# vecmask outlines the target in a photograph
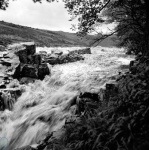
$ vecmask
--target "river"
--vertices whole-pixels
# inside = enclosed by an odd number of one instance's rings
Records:
[[[9,149],[13,150],[13,149],[27,145],[31,145],[37,143],[45,137],[47,133],[59,130],[65,123],[66,118],[73,114],[73,110],[71,107],[71,101],[81,92],[91,92],[98,93],[100,89],[104,87],[105,83],[114,80],[118,73],[127,71],[129,62],[134,58],[131,56],[125,55],[124,49],[114,48],[109,48],[97,47],[92,49],[92,54],[84,54],[85,59],[77,62],[70,63],[58,65],[51,67],[51,76],[46,76],[43,81],[38,80],[34,83],[26,85],[19,86],[25,90],[22,95],[15,104],[12,111],[6,110],[0,114],[0,139],[4,138],[7,139]]]

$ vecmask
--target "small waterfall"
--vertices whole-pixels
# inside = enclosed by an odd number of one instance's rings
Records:
[[[57,65],[52,68],[52,72],[51,76],[47,76],[42,82],[38,80],[33,83],[29,83],[28,85],[21,85],[24,90],[23,94],[19,97],[17,101],[14,105],[12,111],[6,110],[0,113],[0,137],[6,138],[8,141],[8,149],[14,150],[13,149],[28,145],[36,144],[40,142],[48,133],[61,129],[65,123],[65,120],[73,114],[72,105],[75,99],[80,92],[93,92],[97,93],[104,84],[113,76],[117,75],[119,71],[119,66],[124,63],[129,62],[132,58],[125,55],[123,49],[113,48],[106,48],[103,52],[101,47],[92,49],[92,55],[86,54],[85,56],[85,60],[79,62]]]

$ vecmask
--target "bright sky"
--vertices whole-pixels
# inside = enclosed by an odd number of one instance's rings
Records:
[[[38,3],[33,3],[33,1],[31,0],[16,0],[12,2],[12,0],[10,0],[10,2],[9,6],[6,11],[4,11],[0,10],[0,20],[7,21],[5,22],[10,22],[16,24],[33,27],[36,28],[53,30],[58,31],[63,31],[72,32],[71,28],[71,24],[77,23],[77,21],[69,21],[70,17],[68,14],[67,10],[64,7],[64,3],[60,0],[60,2],[47,3],[47,2],[43,0],[42,4]],[[106,31],[106,27],[104,26],[102,30],[104,32]]]

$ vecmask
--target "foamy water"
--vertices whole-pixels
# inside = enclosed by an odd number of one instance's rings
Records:
[[[99,92],[100,88],[108,81],[112,79],[111,77],[117,75],[120,70],[120,65],[128,65],[133,58],[124,54],[124,50],[116,48],[106,48],[99,47],[92,49],[92,54],[85,54],[85,59],[78,62],[70,63],[66,64],[56,65],[52,68],[51,76],[47,76],[43,81],[37,81],[33,84],[29,84],[28,86],[23,86],[25,91],[15,104],[12,111],[6,110],[0,114],[0,137],[4,137],[9,141],[8,147],[12,150],[16,148],[28,145],[36,144],[45,137],[47,133],[59,130],[65,123],[66,118],[67,118],[73,114],[73,110],[71,107],[71,105],[76,96],[81,92],[86,92],[84,91],[93,92]]]

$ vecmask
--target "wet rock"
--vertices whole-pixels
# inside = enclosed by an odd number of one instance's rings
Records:
[[[47,55],[47,52],[45,51],[39,51],[39,54],[43,55]]]
[[[36,79],[40,79],[43,80],[45,76],[50,74],[50,70],[47,64],[34,65],[30,64],[20,64],[16,69],[14,74],[13,77],[17,79],[20,79],[20,81],[22,77],[27,77]]]
[[[1,59],[0,61],[0,65],[1,64],[8,67],[11,66],[11,62],[7,61],[8,60]]]
[[[69,56],[69,54],[65,54],[59,57],[59,63],[61,64],[66,63],[70,61]]]
[[[27,64],[28,63],[27,56],[27,51],[25,47],[23,47],[23,48],[17,51],[16,54],[19,58],[19,61],[22,63]]]
[[[28,64],[27,64],[23,66],[21,73],[21,77],[27,77],[38,78],[38,70],[35,66]]]
[[[47,64],[41,64],[40,66],[39,64],[38,73],[38,78],[42,80],[43,80],[45,76],[50,74],[50,71]]]
[[[46,58],[48,55],[46,51],[39,51],[39,55],[41,56],[41,62],[43,62],[44,63]]]
[[[27,64],[35,64],[40,65],[41,63],[41,55],[37,54],[33,54],[35,55],[28,55],[27,58]]]
[[[35,79],[33,78],[27,77],[23,77],[21,78],[20,78],[19,82],[21,83],[19,84],[23,84],[34,83],[35,81]]]
[[[67,63],[72,62],[83,60],[84,60],[84,57],[80,55],[86,53],[90,53],[89,50],[90,49],[82,49],[84,50],[79,50],[71,51],[67,54],[64,54],[62,51],[58,50],[53,50],[51,55],[42,56],[42,62],[51,64],[52,65]]]
[[[84,92],[86,93],[80,93],[79,98],[89,98],[95,101],[98,101],[99,99],[99,95],[96,93]]]
[[[131,61],[130,62],[130,66],[129,64],[130,68],[135,64],[133,63],[136,61],[133,60]]]
[[[41,63],[41,55],[37,54],[34,54],[33,57],[33,64],[35,64],[40,65]]]
[[[91,49],[89,48],[86,48],[78,50],[78,54],[91,54]]]
[[[107,102],[108,102],[114,97],[118,94],[118,87],[116,82],[110,82],[112,83],[108,82],[110,83],[106,83],[105,87],[101,88],[99,94],[99,98],[101,102],[104,102],[105,106]]]
[[[107,83],[106,85],[106,89],[108,93],[113,95],[118,93],[118,90],[116,82],[115,84],[113,83]]]
[[[31,55],[35,54],[36,50],[36,47],[34,42],[27,42],[22,44],[24,45],[22,46],[25,46],[27,53],[27,55]]]
[[[82,48],[84,49],[80,49],[72,51],[69,52],[70,55],[79,54],[91,54],[91,49],[89,48]]]
[[[16,68],[14,73],[13,76],[14,79],[19,79],[21,76],[21,72],[22,68],[21,70],[21,64],[19,64]]]
[[[129,67],[129,69],[132,74],[136,74],[138,70],[138,66],[139,62],[137,61],[131,61]]]
[[[4,47],[6,46],[0,45],[0,51],[5,51],[6,48]]]
[[[39,54],[34,53],[36,52],[36,48],[34,43],[30,42],[28,43],[22,43],[22,47],[20,46],[21,47],[16,50],[15,48],[15,52],[18,57],[19,57],[20,63],[16,68],[13,75],[14,78],[21,79],[22,77],[26,77],[38,79],[44,79],[45,75],[47,75],[51,72],[50,71],[46,64],[41,64],[42,60],[41,55]]]
[[[79,61],[85,59],[80,55],[72,54],[74,55],[70,54],[72,55],[68,54],[66,54],[59,57],[59,63],[61,64],[70,62],[74,62]]]
[[[1,103],[0,107],[0,111],[4,111],[6,109],[12,110],[14,105],[18,98],[19,97],[21,96],[22,92],[22,90],[18,88],[8,88],[4,89],[0,89],[0,105]]]
[[[36,51],[36,48],[34,43],[32,42],[29,42],[21,44],[20,48],[16,50],[15,51],[16,55],[18,56],[21,63],[27,64],[29,59],[30,62],[30,58],[31,56],[29,55],[34,55]]]
[[[52,54],[48,57],[46,57],[45,62],[50,63],[48,64],[54,65],[59,63],[59,59],[57,55],[53,54]]]
[[[6,86],[4,82],[3,82],[1,83],[0,84],[0,89],[2,89],[6,88]]]
[[[99,104],[99,97],[98,93],[83,92],[85,93],[80,93],[80,94],[76,99],[74,102],[76,102],[77,109],[76,110],[76,114],[79,114],[87,112],[87,111],[94,112],[94,111],[97,107]]]
[[[59,56],[63,54],[63,51],[59,50],[54,50],[52,51],[51,52],[51,53]]]

